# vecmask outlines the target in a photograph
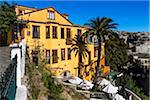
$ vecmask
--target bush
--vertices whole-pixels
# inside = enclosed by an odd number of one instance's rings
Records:
[[[143,89],[139,87],[136,83],[136,81],[134,81],[132,77],[128,75],[124,75],[124,77],[121,77],[116,80],[116,85],[119,86],[123,86],[130,89],[131,90],[141,97],[142,99],[147,100],[148,100],[148,96],[144,95],[144,93],[142,91]]]
[[[42,79],[44,83],[44,86],[47,87],[48,90],[50,94],[49,94],[48,98],[54,100],[62,100],[62,96],[61,98],[60,93],[62,93],[63,92],[62,85],[58,84],[55,83],[55,80],[50,76],[52,76],[50,72],[45,70],[44,71],[42,76],[43,78]]]

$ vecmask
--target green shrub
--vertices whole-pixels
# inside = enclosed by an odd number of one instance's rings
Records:
[[[48,91],[49,89],[50,94],[49,95],[49,99],[54,100],[62,100],[62,97],[59,95],[63,92],[62,85],[58,84],[56,84],[54,79],[51,77],[51,73],[49,71],[45,71],[45,69],[42,76],[44,77],[42,79],[44,83],[45,87],[47,87]]]
[[[144,100],[148,100],[148,96],[144,95],[144,93],[142,91],[143,89],[139,87],[136,83],[136,81],[134,81],[132,77],[128,75],[124,75],[124,77],[121,77],[116,80],[116,84],[117,86],[121,86],[121,85],[128,88],[134,92],[138,95]]]

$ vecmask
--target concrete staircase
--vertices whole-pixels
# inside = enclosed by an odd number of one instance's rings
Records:
[[[5,47],[0,47],[0,78],[1,80],[1,76],[4,72],[10,63],[10,53],[11,49],[7,46],[3,46]]]

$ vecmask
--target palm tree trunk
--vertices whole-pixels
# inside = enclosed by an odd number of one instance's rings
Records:
[[[81,78],[82,78],[81,72],[81,68],[82,58],[81,54],[79,52],[79,58],[78,71],[78,77]]]
[[[97,80],[100,75],[100,62],[101,50],[101,43],[99,43],[98,48],[98,58],[97,62],[96,71],[93,83],[96,84],[97,82]]]

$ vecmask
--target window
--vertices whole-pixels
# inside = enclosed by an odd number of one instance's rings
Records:
[[[88,52],[89,58],[88,60],[90,61],[88,61],[90,65],[91,59],[91,51]]]
[[[56,19],[55,18],[55,16],[54,11],[49,11],[48,9],[48,18],[52,20]]]
[[[52,63],[58,63],[58,61],[57,50],[52,50]]]
[[[21,10],[19,10],[19,14],[23,14],[23,11]]]
[[[94,47],[94,57],[97,57],[98,55],[98,48]]]
[[[38,51],[33,51],[33,49],[31,55],[32,53],[32,61],[37,67],[38,65]]]
[[[20,10],[19,9],[18,14],[20,14],[20,15],[25,13],[25,10]]]
[[[50,64],[50,50],[46,50],[46,63],[49,64]]]
[[[56,26],[52,26],[52,33],[53,31],[52,35],[53,33],[53,38],[57,38],[57,27]]]
[[[38,26],[34,26],[33,24],[32,28],[33,34],[33,38],[40,38],[40,27]]]
[[[61,28],[61,39],[64,39],[64,28]]]
[[[145,63],[147,63],[147,60],[145,60]]]
[[[68,60],[71,59],[71,50],[72,49],[68,48]]]
[[[82,31],[81,33],[81,29],[77,29],[77,34],[81,35]]]
[[[50,26],[46,26],[46,38],[50,38]]]
[[[61,49],[61,60],[65,60],[65,49]]]
[[[93,39],[91,35],[90,37],[90,43],[92,43],[92,39]]]
[[[69,28],[67,28],[67,38],[71,38],[71,29]]]

